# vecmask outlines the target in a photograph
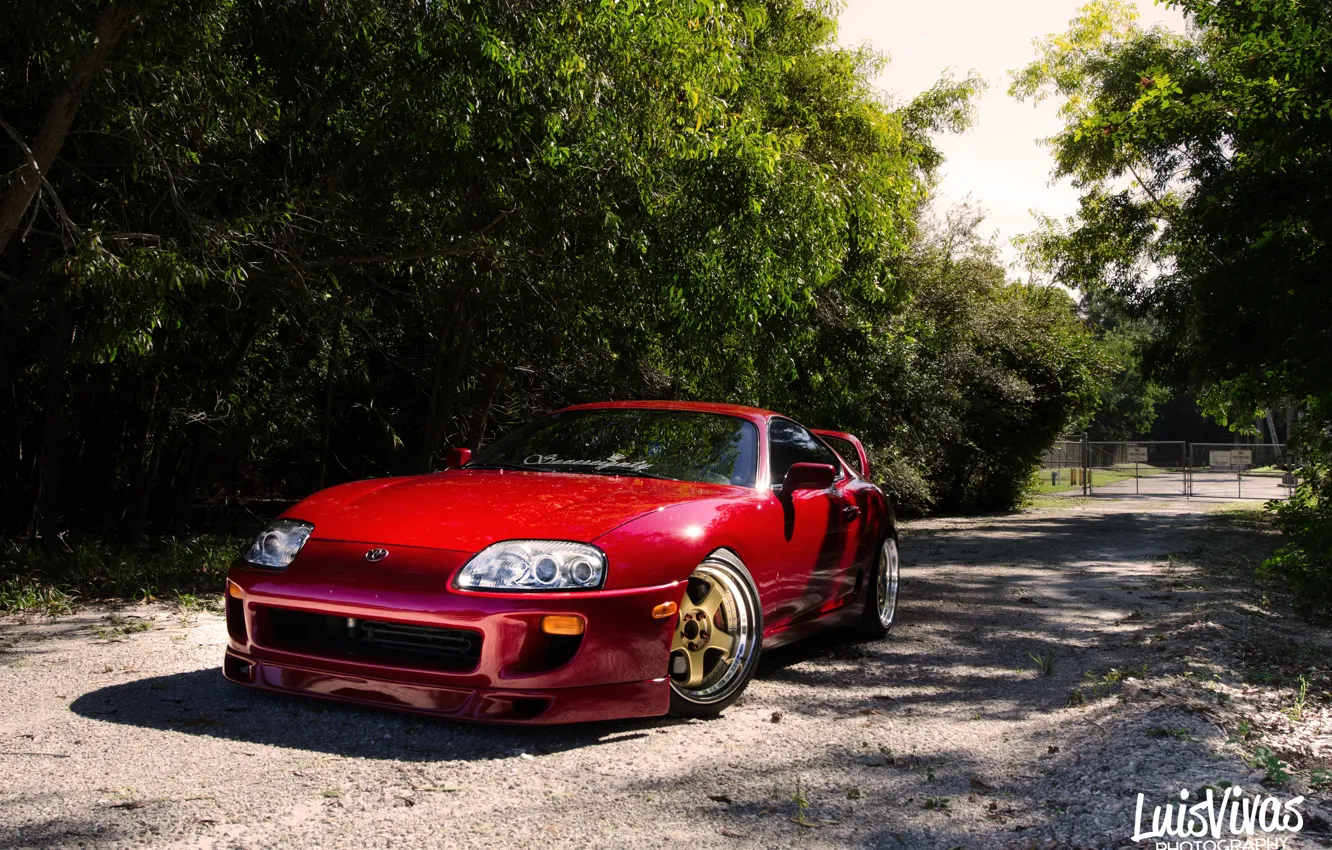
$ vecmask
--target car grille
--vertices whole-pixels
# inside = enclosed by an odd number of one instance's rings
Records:
[[[357,619],[272,607],[261,607],[256,612],[261,623],[262,644],[274,649],[328,658],[407,667],[456,671],[471,670],[479,664],[482,634],[471,630]]]
[[[361,621],[359,625],[362,631],[361,638],[364,642],[389,650],[398,650],[457,658],[474,658],[473,651],[474,646],[479,650],[479,634],[461,630],[370,621]]]

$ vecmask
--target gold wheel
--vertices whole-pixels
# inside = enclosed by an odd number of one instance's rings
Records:
[[[718,703],[736,694],[747,681],[757,655],[758,619],[758,601],[746,574],[741,574],[733,565],[718,561],[707,561],[700,565],[690,577],[683,596],[671,648],[670,678],[674,692],[686,701],[701,705]]]
[[[727,600],[720,582],[714,582],[703,591],[703,598],[695,604],[687,590],[680,608],[679,619],[671,650],[684,658],[686,669],[681,686],[687,689],[697,689],[702,685],[708,670],[718,664],[726,664],[731,661],[736,642],[736,636],[727,630],[727,622],[723,608]]]

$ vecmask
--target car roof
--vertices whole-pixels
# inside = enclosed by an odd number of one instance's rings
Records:
[[[752,419],[759,417],[777,416],[782,415],[768,410],[741,405],[710,402],[686,401],[643,400],[641,401],[608,401],[583,404],[566,407],[557,412],[579,410],[617,408],[694,411],[729,415]]]

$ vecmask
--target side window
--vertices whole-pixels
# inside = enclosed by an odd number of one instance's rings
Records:
[[[828,464],[835,468],[841,477],[841,468],[835,453],[806,429],[790,420],[773,417],[769,424],[769,454],[771,483],[775,485],[781,483],[791,465],[798,462],[806,462]]]
[[[823,436],[824,441],[834,449],[857,474],[864,476],[864,471],[861,467],[860,456],[854,445],[850,441],[830,436]]]

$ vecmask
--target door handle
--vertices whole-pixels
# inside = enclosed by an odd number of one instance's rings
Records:
[[[861,513],[861,508],[855,505],[847,505],[842,508],[842,516],[844,520],[850,522],[860,517]]]

